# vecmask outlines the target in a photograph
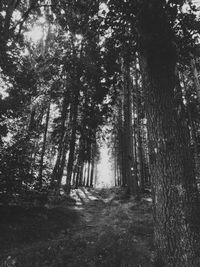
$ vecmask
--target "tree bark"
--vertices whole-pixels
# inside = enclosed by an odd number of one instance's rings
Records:
[[[143,80],[145,83],[145,99],[149,138],[150,168],[152,179],[152,183],[155,230],[156,258],[156,266],[181,267],[195,267],[200,266],[200,262],[196,244],[197,240],[199,223],[197,214],[199,214],[199,202],[197,189],[195,181],[194,166],[193,156],[191,152],[189,131],[185,120],[184,113],[176,103],[175,95],[176,81],[175,73],[176,59],[176,51],[173,42],[173,35],[163,4],[164,1],[153,0],[149,1],[144,0],[141,11],[138,17],[138,25],[140,56],[143,73]]]

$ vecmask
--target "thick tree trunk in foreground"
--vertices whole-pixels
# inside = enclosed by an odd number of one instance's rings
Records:
[[[185,267],[195,267],[200,266],[199,252],[196,243],[198,232],[199,223],[198,218],[200,211],[197,190],[195,180],[193,156],[191,152],[189,131],[184,116],[184,112],[177,106],[174,94],[176,83],[175,71],[176,59],[176,52],[173,43],[173,35],[170,29],[164,9],[162,1],[154,0],[149,1],[143,0],[142,11],[139,16],[138,30],[140,37],[140,49],[141,63],[143,71],[143,80],[145,83],[145,97],[148,126],[150,157],[150,167],[152,179],[155,231],[156,257],[156,266]]]

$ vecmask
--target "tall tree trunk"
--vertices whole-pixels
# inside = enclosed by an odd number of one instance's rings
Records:
[[[89,187],[90,185],[90,174],[91,166],[91,162],[89,159],[87,169],[87,178],[86,187]]]
[[[95,164],[95,160],[96,159],[92,158],[91,167],[90,180],[90,187],[93,187],[94,173]]]
[[[152,0],[143,0],[141,12],[138,17],[138,23],[137,28],[140,38],[140,53],[143,71],[143,81],[145,81],[145,97],[149,139],[150,163],[150,168],[152,179],[154,213],[156,254],[156,266],[185,267],[189,267],[200,266],[199,258],[197,254],[196,241],[198,233],[198,229],[197,211],[199,214],[199,202],[197,189],[195,181],[193,156],[191,152],[189,131],[185,119],[183,110],[176,106],[176,101],[174,92],[176,85],[175,69],[176,63],[176,52],[173,42],[173,35],[163,5],[164,1]]]
[[[126,177],[126,171],[125,156],[124,135],[123,118],[123,111],[122,113],[123,107],[122,99],[119,100],[118,115],[118,130],[119,148],[119,155],[118,153],[119,160],[119,164],[121,172],[122,181],[122,185],[124,188],[127,184]]]
[[[77,186],[82,186],[83,182],[82,180],[83,174],[84,161],[83,158],[84,144],[84,140],[82,136],[81,136],[79,140],[78,158],[77,163],[77,170],[76,185],[77,189],[79,187]]]
[[[90,181],[90,187],[93,187],[94,177],[95,165],[96,149],[97,144],[96,143],[96,139],[94,144],[92,144],[91,149],[91,166]]]
[[[53,187],[57,184],[59,184],[59,174],[62,163],[63,153],[64,148],[66,145],[66,137],[67,139],[66,132],[66,123],[68,115],[67,109],[69,104],[69,97],[68,92],[65,92],[65,93],[62,105],[61,124],[61,132],[59,140],[57,156],[55,165],[53,171],[51,181],[51,183]]]
[[[139,103],[140,103],[139,84],[139,76],[137,66],[138,62],[138,58],[136,55],[135,64],[135,86],[136,104],[136,111],[137,115],[136,122],[137,140],[137,146],[138,164],[138,169],[140,185],[140,189],[141,191],[144,190],[145,184],[144,186],[145,180],[144,173],[143,154],[142,142],[141,133],[140,116],[141,108]]]
[[[124,127],[125,149],[125,161],[127,188],[127,193],[131,195],[136,195],[137,193],[137,185],[135,169],[134,163],[133,146],[133,140],[132,119],[132,96],[131,91],[132,87],[131,84],[130,71],[130,67],[128,62],[126,58],[123,63],[122,69],[123,73],[124,91]]]
[[[88,163],[84,162],[83,173],[83,186],[86,186],[86,180],[87,168],[87,164]]]
[[[75,181],[75,188],[78,188],[79,184],[80,170],[81,169],[80,166],[77,166],[77,169]]]
[[[49,100],[47,112],[46,117],[44,133],[43,139],[43,143],[42,148],[40,161],[39,166],[39,172],[38,176],[39,186],[41,189],[42,185],[42,179],[43,165],[45,152],[46,146],[47,135],[49,122],[50,113],[51,101],[52,100]]]
[[[68,195],[70,193],[71,179],[73,168],[74,158],[76,139],[77,123],[78,107],[79,95],[79,91],[76,87],[75,91],[76,90],[74,98],[74,102],[72,106],[73,107],[72,112],[72,120],[71,129],[72,127],[71,133],[69,150],[69,154],[67,166],[67,177],[66,186]]]

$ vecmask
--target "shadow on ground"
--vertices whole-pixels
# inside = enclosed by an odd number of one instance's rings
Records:
[[[0,231],[4,234],[0,236],[1,250],[1,257],[0,266],[35,267],[60,267],[62,266],[71,267],[153,267],[152,261],[153,249],[153,228],[151,212],[151,202],[149,198],[143,198],[139,203],[131,199],[124,199],[124,194],[122,190],[117,188],[100,190],[80,188],[72,191],[72,196],[76,201],[76,205],[69,207],[63,204],[57,207],[45,208],[33,208],[28,210],[17,207],[7,210],[2,210],[4,219],[0,221]]]

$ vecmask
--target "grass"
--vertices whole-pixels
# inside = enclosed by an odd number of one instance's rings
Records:
[[[34,207],[28,208],[17,206],[10,206],[6,207],[0,207],[0,212],[1,216],[0,221],[0,248],[1,252],[10,249],[21,246],[30,244],[37,241],[44,241],[54,237],[59,231],[68,229],[73,226],[74,222],[78,220],[78,215],[76,211],[72,209],[68,208],[57,207],[50,209],[43,207]]]
[[[147,199],[137,202],[132,199],[125,200],[123,191],[118,189],[112,189],[96,190],[93,189],[89,190],[85,190],[85,203],[80,207],[70,207],[66,205],[59,205],[50,209],[44,208],[34,208],[28,209],[20,207],[10,207],[7,209],[1,208],[0,235],[0,239],[2,256],[0,262],[0,267],[8,266],[23,267],[103,267],[152,267],[153,243],[153,226],[151,212],[151,203]],[[90,200],[91,195],[96,197],[96,199]]]

